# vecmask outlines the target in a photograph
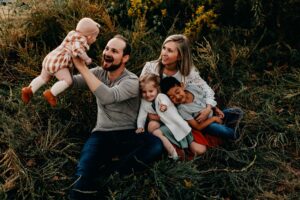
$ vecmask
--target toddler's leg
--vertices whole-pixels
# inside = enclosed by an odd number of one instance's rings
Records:
[[[65,68],[62,69],[55,73],[55,76],[59,81],[54,84],[51,88],[49,91],[49,89],[47,90],[43,93],[45,98],[52,107],[54,107],[57,105],[57,101],[56,96],[58,95],[67,89],[72,83],[72,78],[69,69]]]
[[[29,86],[31,87],[33,94],[41,87],[47,83],[51,78],[51,75],[43,69],[42,70],[41,74],[32,81]]]
[[[59,81],[54,84],[51,89],[52,94],[55,96],[59,95],[61,93],[67,89],[71,84],[72,86],[72,78],[70,72],[68,68],[64,68],[55,73],[55,76]]]
[[[161,142],[162,140],[163,145],[167,151],[169,155],[169,157],[175,159],[173,160],[177,160],[179,158],[175,148],[174,148],[172,144],[168,139],[169,138],[165,137],[160,129],[157,129],[153,131],[152,134],[159,138],[160,138]]]
[[[34,93],[41,87],[45,84],[51,79],[51,75],[48,73],[43,69],[40,75],[34,79],[32,81],[28,87],[26,87],[22,88],[22,98],[23,102],[27,104],[30,100]]]
[[[154,131],[160,127],[160,123],[157,121],[151,120],[150,122],[149,120],[148,127],[148,131],[149,133],[153,133],[153,131]]]
[[[200,155],[205,153],[207,148],[206,147],[205,145],[199,144],[194,141],[190,144],[190,145],[189,147],[192,152],[197,155]]]

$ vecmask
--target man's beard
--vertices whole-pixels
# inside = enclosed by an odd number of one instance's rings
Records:
[[[111,72],[117,70],[121,65],[121,63],[122,65],[121,60],[119,64],[111,64],[109,67],[103,67],[104,70]],[[113,58],[109,57],[107,58],[111,60],[108,60],[113,63],[114,62]],[[103,63],[104,61],[105,57],[104,59],[103,57]],[[102,65],[104,66],[104,64]]]
[[[116,70],[121,66],[121,62],[118,64],[113,64],[107,68],[102,68],[105,70],[111,72]]]

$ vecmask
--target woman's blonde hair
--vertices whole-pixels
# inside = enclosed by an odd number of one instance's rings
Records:
[[[171,42],[175,42],[177,45],[177,49],[180,55],[180,59],[177,62],[177,67],[180,72],[184,77],[188,76],[191,70],[194,66],[190,47],[190,43],[188,39],[185,35],[179,34],[173,34],[175,35],[171,35],[166,38],[162,45],[162,47],[167,43],[173,41]],[[159,73],[161,74],[163,70],[162,57],[161,59],[161,55],[158,60],[159,62]]]

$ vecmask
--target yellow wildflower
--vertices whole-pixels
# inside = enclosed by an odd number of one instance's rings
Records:
[[[162,9],[161,12],[163,17],[167,16],[167,10],[166,9]]]

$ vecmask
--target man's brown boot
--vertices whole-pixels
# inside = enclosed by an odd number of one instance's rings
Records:
[[[43,95],[45,99],[46,100],[47,100],[49,104],[53,107],[55,107],[57,104],[57,100],[55,96],[51,93],[50,89],[48,89],[44,91]]]
[[[27,87],[22,88],[21,93],[21,97],[22,101],[26,104],[28,104],[33,95],[33,93],[31,87],[31,86]]]

